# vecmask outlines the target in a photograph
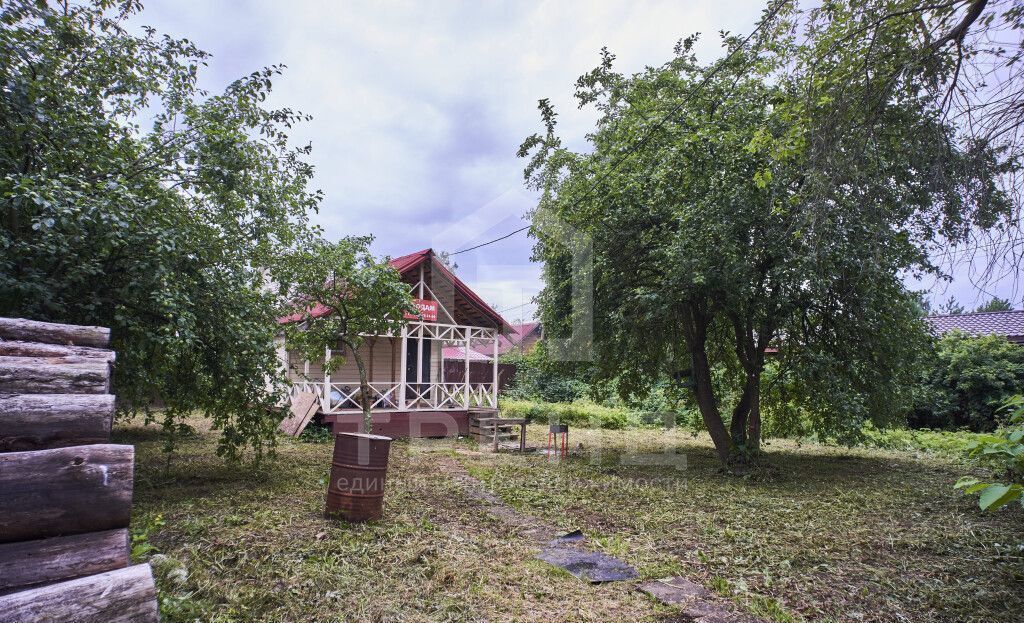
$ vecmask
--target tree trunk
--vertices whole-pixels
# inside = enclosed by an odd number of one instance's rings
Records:
[[[358,349],[353,343],[346,340],[345,343],[351,351],[356,363],[360,378],[360,405],[363,411],[364,425],[364,433],[372,433],[372,415],[371,406],[373,401],[371,395],[371,390],[364,361]]]
[[[753,322],[749,316],[745,317],[733,313],[730,317],[734,332],[734,343],[735,353],[745,373],[745,379],[742,395],[734,410],[730,429],[735,447],[740,453],[736,460],[748,461],[754,459],[759,451],[760,437],[760,385],[764,362],[764,350],[772,332],[765,327],[761,327],[756,336]]]
[[[752,389],[753,393],[748,422],[747,437],[748,448],[754,457],[760,452],[761,427],[760,408],[760,373],[758,373],[758,380]]]
[[[698,311],[689,308],[684,311],[684,329],[690,354],[695,397],[704,423],[713,441],[719,458],[723,465],[728,465],[732,449],[729,433],[726,429],[715,399],[706,349],[707,328],[709,323],[708,319]]]
[[[730,426],[730,433],[734,449],[743,450],[747,445],[747,428],[748,416],[751,410],[751,403],[749,390],[750,382],[748,374],[748,378],[744,385],[744,389],[739,400],[733,410]]]

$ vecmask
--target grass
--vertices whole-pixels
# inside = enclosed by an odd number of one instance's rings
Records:
[[[258,469],[227,465],[214,456],[215,436],[199,427],[167,468],[154,430],[130,427],[116,432],[120,441],[137,444],[135,511],[136,549],[156,567],[165,621],[674,621],[679,615],[634,591],[628,582],[593,587],[533,559],[535,549],[490,515],[480,501],[458,487],[437,458],[456,457],[470,473],[509,505],[565,530],[582,528],[598,547],[633,564],[647,578],[681,574],[735,600],[746,610],[772,621],[1016,621],[1024,606],[1024,515],[1018,507],[986,516],[950,486],[965,468],[939,455],[875,449],[850,450],[774,441],[768,448],[768,466],[743,477],[720,474],[709,441],[683,432],[572,430],[571,445],[584,444],[569,461],[557,465],[539,455],[477,454],[467,442],[437,441],[395,444],[388,486],[386,520],[372,525],[348,525],[321,518],[331,445],[284,439],[277,460]],[[547,427],[529,427],[530,442],[543,445]]]

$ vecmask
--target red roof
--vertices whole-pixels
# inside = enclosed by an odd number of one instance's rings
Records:
[[[464,361],[466,358],[466,352],[464,347],[458,346],[449,346],[442,349],[443,359],[450,360],[460,360]],[[490,357],[473,349],[470,349],[469,354],[470,361],[490,361]]]
[[[429,248],[392,259],[388,263],[403,275],[418,267],[426,261],[432,260],[432,269],[437,269],[451,281],[455,290],[476,306],[485,315],[492,319],[500,328],[502,333],[514,330],[500,314],[484,301],[453,273],[442,264],[435,260],[435,253]],[[331,310],[317,302],[308,313],[309,317],[317,318],[327,314]],[[306,316],[297,313],[289,316],[285,316],[278,319],[279,325],[300,320]]]

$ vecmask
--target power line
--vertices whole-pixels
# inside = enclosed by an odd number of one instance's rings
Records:
[[[474,246],[466,249],[450,253],[449,256],[453,256],[480,248],[503,240],[523,231],[527,230],[531,226],[527,225],[500,237]]]
[[[709,72],[705,75],[704,79],[689,92],[684,97],[672,110],[646,132],[644,136],[632,147],[611,164],[611,168],[589,187],[579,201],[586,199],[594,189],[612,173],[628,158],[647,143],[656,131],[661,129],[667,121],[678,113],[691,97],[697,94],[740,50],[744,49],[749,41],[768,23],[772,20],[789,0],[780,0],[745,38],[721,61]],[[521,232],[528,230],[531,225],[527,225],[502,236],[449,254],[451,256],[471,251],[501,241]]]
[[[531,305],[537,305],[532,301],[520,305],[507,308],[506,309],[498,310],[498,313],[503,313],[507,311],[518,309]]]

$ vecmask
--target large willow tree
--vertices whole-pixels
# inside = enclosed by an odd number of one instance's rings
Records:
[[[763,395],[786,393],[774,403],[797,408],[823,435],[853,435],[868,418],[881,422],[897,415],[914,377],[911,364],[925,336],[917,304],[902,282],[907,273],[934,271],[927,250],[935,240],[961,240],[972,227],[990,227],[1006,217],[1009,207],[995,184],[1006,167],[986,144],[960,140],[957,128],[942,117],[940,100],[920,83],[926,77],[877,62],[893,53],[903,62],[913,52],[912,40],[874,40],[872,75],[889,75],[884,85],[863,85],[856,45],[836,45],[836,29],[850,30],[849,23],[819,17],[809,39],[795,37],[799,15],[787,5],[775,4],[751,39],[726,38],[727,54],[711,64],[700,63],[692,52],[695,39],[685,39],[667,64],[628,76],[613,71],[613,57],[605,51],[601,65],[577,81],[579,105],[593,105],[600,115],[586,152],[565,149],[555,132],[555,112],[542,100],[546,132],[526,139],[519,154],[530,159],[525,175],[542,194],[534,215],[535,254],[544,264],[545,287],[539,299],[548,336],[566,335],[582,316],[593,313],[593,359],[602,377],[615,380],[622,395],[642,395],[661,379],[673,379],[677,392],[689,388],[723,463],[748,459],[759,449]],[[573,284],[593,279],[593,303],[573,293]],[[763,380],[769,346],[779,350],[770,385]]]
[[[306,148],[290,148],[285,130],[304,117],[288,109],[269,109],[263,104],[279,69],[267,68],[233,82],[222,93],[208,94],[197,87],[197,78],[209,56],[188,41],[165,37],[151,29],[129,30],[140,4],[95,0],[76,4],[17,1],[0,4],[0,315],[109,326],[118,355],[114,387],[126,409],[148,411],[153,403],[167,407],[159,415],[170,432],[178,429],[183,417],[195,411],[207,413],[223,433],[220,451],[231,455],[246,445],[258,450],[272,438],[279,416],[273,341],[278,297],[263,287],[281,255],[306,233],[307,212],[316,208],[320,196],[306,189],[313,171],[305,161]]]

